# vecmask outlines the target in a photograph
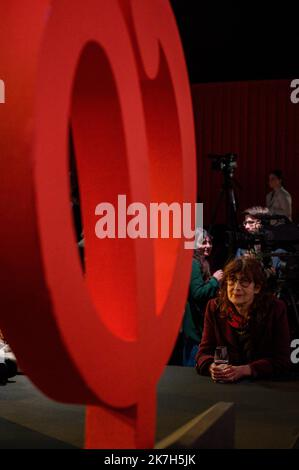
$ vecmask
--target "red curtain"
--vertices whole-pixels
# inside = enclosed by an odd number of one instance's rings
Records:
[[[269,189],[267,182],[269,171],[278,168],[282,170],[285,177],[285,188],[291,193],[293,200],[293,220],[299,222],[299,205],[298,196],[299,180],[298,176],[299,142],[299,104],[293,104],[290,99],[291,91],[290,84],[291,80],[270,80],[268,81],[258,81],[200,84],[193,85],[192,90],[195,120],[195,128],[197,144],[198,168],[198,186],[199,200],[204,203],[204,224],[208,225],[211,221],[211,215],[223,181],[222,172],[211,171],[211,161],[207,158],[208,154],[224,154],[230,152],[238,154],[235,176],[242,188],[236,190],[239,203],[239,223],[242,219],[241,211],[253,205],[265,205],[265,196]],[[217,212],[217,223],[225,222],[224,203]]]

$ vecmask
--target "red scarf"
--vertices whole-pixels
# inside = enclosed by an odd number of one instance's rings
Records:
[[[239,329],[243,329],[247,326],[249,318],[250,317],[245,318],[241,315],[234,309],[231,307],[229,307],[228,310],[228,323],[234,328]]]

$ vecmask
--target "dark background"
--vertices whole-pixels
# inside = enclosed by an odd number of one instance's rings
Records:
[[[207,158],[210,153],[216,154],[237,153],[237,165],[234,176],[239,184],[235,189],[238,202],[238,222],[242,222],[242,211],[253,205],[265,205],[265,197],[268,190],[268,173],[278,168],[282,170],[285,178],[284,185],[293,197],[293,219],[299,222],[299,203],[297,199],[299,174],[298,170],[299,148],[299,106],[290,102],[291,80],[299,77],[299,2],[284,1],[274,4],[269,2],[229,1],[220,2],[193,0],[171,0],[183,46],[190,79],[193,103],[197,150],[198,200],[204,203],[204,223],[207,227],[212,223],[226,223],[225,204],[221,202],[216,218],[212,217],[216,202],[219,197],[223,180],[223,174],[211,170],[211,163]]]
[[[191,83],[218,81],[295,78],[298,73],[299,53],[299,1],[282,1],[276,2],[262,1],[258,2],[225,0],[221,2],[194,0],[171,0],[171,4],[176,17],[185,53]]]

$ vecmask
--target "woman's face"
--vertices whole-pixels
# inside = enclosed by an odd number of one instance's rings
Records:
[[[210,238],[209,237],[205,237],[202,242],[197,244],[197,248],[199,252],[199,254],[206,257],[210,256],[210,254],[212,250],[212,242]]]
[[[281,179],[280,179],[275,175],[271,173],[269,176],[269,187],[273,190],[277,189],[277,188],[281,187]]]
[[[254,282],[244,277],[243,273],[239,273],[227,279],[227,293],[229,301],[236,307],[249,307],[253,303],[255,295],[260,291],[260,286],[256,286]]]

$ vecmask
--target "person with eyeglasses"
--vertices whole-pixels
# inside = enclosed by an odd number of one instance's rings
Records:
[[[243,227],[246,232],[253,235],[260,231],[262,227],[262,223],[261,218],[264,215],[269,215],[270,213],[268,208],[260,206],[254,206],[249,208],[244,211],[245,218],[243,223]],[[245,255],[252,254],[256,255],[260,250],[260,245],[256,244],[250,249],[238,248],[236,253],[236,257],[244,256]]]
[[[238,248],[235,257],[238,258],[242,256],[247,256],[258,258],[265,270],[266,276],[271,284],[275,281],[270,279],[274,276],[278,276],[280,269],[281,264],[279,256],[274,256],[266,258],[262,258],[262,249],[261,244],[257,242],[249,248]],[[252,235],[257,234],[262,230],[263,226],[262,221],[262,217],[265,216],[270,215],[270,211],[267,207],[259,206],[254,206],[249,208],[244,211],[245,218],[243,224],[244,229],[247,233]],[[279,254],[285,251],[277,247],[277,249],[273,250]]]
[[[220,269],[211,274],[210,270],[209,259],[212,249],[212,237],[207,231],[201,228],[197,228],[195,234],[195,248],[192,263],[192,269],[188,297],[185,309],[182,328],[183,330],[183,366],[195,367],[195,358],[201,338],[203,326],[203,318],[207,302],[216,296],[223,276],[223,271]]]
[[[220,381],[225,383],[234,382],[244,378],[266,378],[283,375],[290,369],[290,336],[286,308],[285,304],[276,298],[265,288],[266,278],[259,262],[252,258],[243,257],[231,261],[225,268],[222,282],[218,297],[207,304],[204,320],[204,327],[203,334],[196,360],[196,369],[200,375],[210,375],[215,382]],[[214,352],[218,346],[226,346],[228,353],[229,364],[225,365],[214,363]]]

